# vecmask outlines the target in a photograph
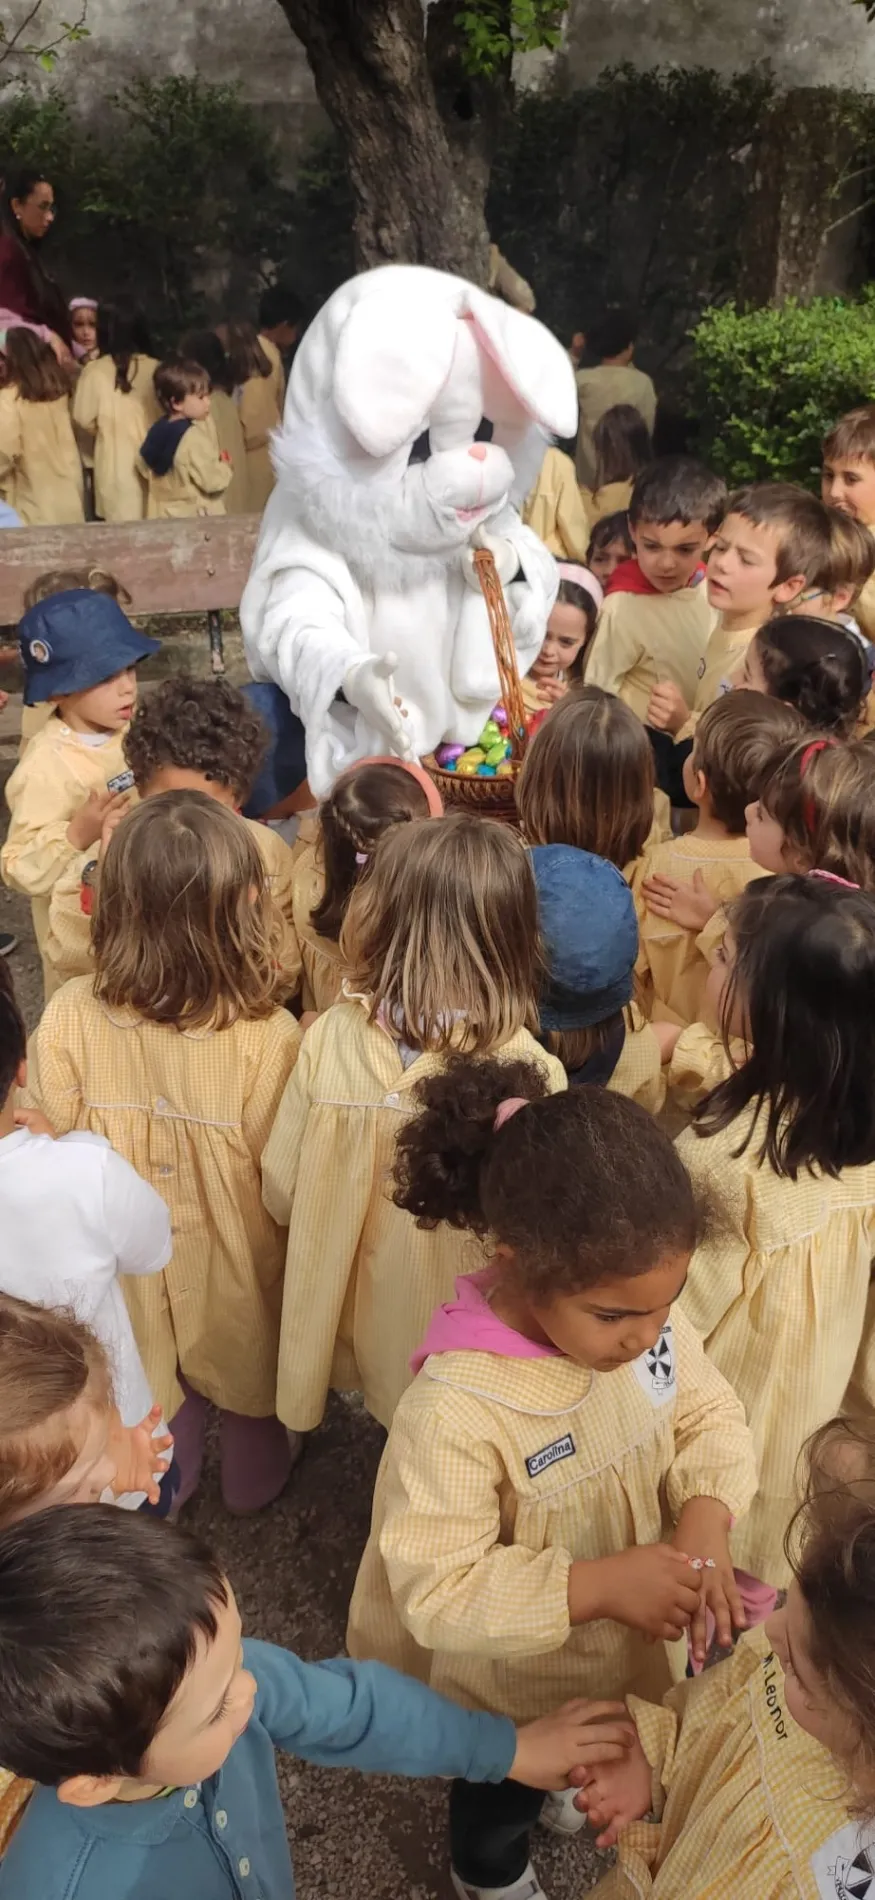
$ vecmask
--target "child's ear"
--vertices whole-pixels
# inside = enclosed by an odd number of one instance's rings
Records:
[[[799,598],[804,592],[808,584],[805,576],[800,573],[777,585],[770,591],[773,604],[780,606],[787,606],[797,602]]]
[[[123,1776],[110,1776],[77,1775],[63,1780],[56,1789],[58,1800],[64,1804],[84,1809],[106,1804],[115,1799],[123,1784]]]
[[[27,1083],[27,1060],[22,1060],[17,1069],[16,1074],[16,1087],[24,1089]]]
[[[708,789],[707,780],[704,773],[700,770],[696,770],[693,774],[694,786],[694,799],[697,804],[701,804],[706,798]]]

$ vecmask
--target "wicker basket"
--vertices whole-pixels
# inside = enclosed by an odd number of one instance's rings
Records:
[[[458,775],[440,768],[431,755],[422,761],[436,785],[447,809],[464,809],[504,822],[516,824],[518,820],[515,792],[516,779],[524,757],[527,738],[524,707],[513,639],[504,594],[492,554],[488,550],[476,549],[474,559],[487,608],[500,685],[500,697],[508,717],[508,733],[511,739],[513,772],[500,777]]]

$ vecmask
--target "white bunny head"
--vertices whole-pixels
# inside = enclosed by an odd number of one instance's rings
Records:
[[[335,293],[308,329],[293,365],[282,428],[273,442],[279,488],[294,501],[296,516],[325,546],[334,547],[362,575],[392,585],[416,568],[441,566],[469,540],[477,524],[500,511],[515,489],[525,492],[549,434],[573,435],[578,407],[573,372],[560,343],[543,326],[457,277],[417,266],[388,266],[353,278]]]

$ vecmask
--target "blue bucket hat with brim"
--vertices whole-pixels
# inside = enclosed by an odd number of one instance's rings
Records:
[[[160,642],[143,635],[134,628],[116,601],[109,595],[87,589],[73,589],[53,595],[27,611],[19,624],[18,634],[25,675],[24,703],[30,706],[94,688],[160,650]]]
[[[638,952],[638,924],[632,895],[621,873],[608,861],[567,845],[534,846],[530,853],[537,890],[541,931],[549,970],[539,1009],[542,1030],[560,1032],[588,1028],[609,1019],[632,1000],[634,968]]]

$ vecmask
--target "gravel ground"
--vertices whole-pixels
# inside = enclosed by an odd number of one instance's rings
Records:
[[[309,1660],[334,1655],[343,1648],[346,1611],[368,1525],[370,1501],[384,1434],[356,1401],[334,1399],[323,1427],[309,1438],[305,1455],[283,1498],[258,1520],[233,1519],[221,1504],[214,1459],[209,1459],[201,1492],[185,1512],[185,1520],[216,1547],[229,1570],[248,1634],[289,1646]],[[277,1758],[300,1900],[451,1900],[445,1841],[446,1789],[441,1783],[360,1777],[351,1772],[317,1769],[286,1757]],[[535,1862],[549,1900],[581,1900],[608,1864],[584,1835],[567,1844],[539,1832],[535,1844]],[[18,996],[31,1029],[41,1009],[41,975],[26,902],[0,884],[0,929],[16,931],[20,945],[10,960]],[[185,661],[197,673],[207,672],[203,631],[196,625],[174,638],[146,675],[159,676]],[[20,702],[15,696],[0,717],[0,780],[4,784],[17,756]],[[229,677],[243,677],[239,640],[232,627],[228,641]],[[14,690],[16,676],[3,674],[0,685]],[[3,804],[1,835],[5,835],[6,810]]]

